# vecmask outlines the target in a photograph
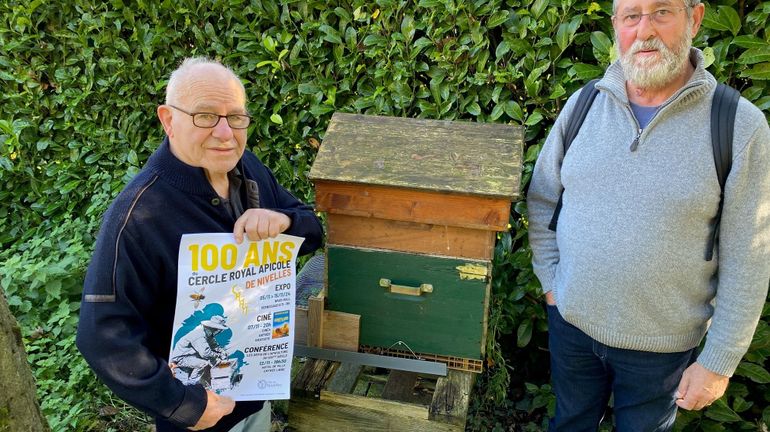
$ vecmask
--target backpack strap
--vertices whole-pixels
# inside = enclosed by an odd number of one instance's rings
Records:
[[[568,121],[566,129],[566,134],[563,141],[563,156],[565,156],[572,142],[578,133],[598,92],[595,85],[600,79],[595,79],[588,82],[581,91],[579,95],[574,109]],[[552,231],[556,231],[558,220],[562,205],[563,188],[548,227]]]
[[[706,261],[712,261],[714,248],[718,244],[719,230],[724,199],[724,191],[727,178],[731,169],[733,136],[735,119],[740,93],[731,87],[720,83],[716,88],[712,102],[711,113],[711,133],[714,162],[721,190],[718,209],[714,219],[714,226],[708,242],[705,257]]]

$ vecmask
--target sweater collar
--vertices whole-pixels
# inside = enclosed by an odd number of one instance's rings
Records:
[[[670,97],[663,105],[667,104],[681,95],[685,99],[689,100],[707,95],[715,88],[717,83],[715,78],[704,68],[704,56],[701,50],[694,47],[690,49],[690,61],[695,66],[695,70],[687,83]],[[619,100],[628,105],[629,103],[626,87],[626,80],[620,60],[616,60],[608,68],[603,78],[597,83],[596,87],[612,94]]]
[[[168,137],[165,137],[159,148],[150,157],[147,162],[146,169],[157,175],[163,180],[184,193],[207,196],[216,196],[216,192],[211,185],[206,176],[203,168],[189,165],[181,161],[171,152]],[[237,164],[240,165],[241,161]]]

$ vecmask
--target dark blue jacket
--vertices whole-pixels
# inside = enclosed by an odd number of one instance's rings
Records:
[[[216,232],[232,232],[235,220],[206,178],[203,169],[187,165],[172,155],[167,138],[140,172],[117,197],[105,214],[86,276],[77,337],[77,346],[96,374],[116,395],[156,418],[158,431],[184,430],[198,421],[206,406],[206,393],[202,386],[184,386],[171,375],[168,359],[176,299],[178,253],[181,236],[187,233]],[[292,223],[285,233],[306,238],[299,254],[312,252],[322,245],[322,227],[312,208],[302,203],[277,183],[272,173],[250,152],[246,151],[237,167],[243,176],[242,201],[248,207],[260,207],[278,211],[290,217]],[[208,431],[227,431],[239,421],[262,407],[262,402],[237,402],[235,411]]]

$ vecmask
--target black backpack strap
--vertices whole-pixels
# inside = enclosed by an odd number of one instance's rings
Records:
[[[578,133],[598,92],[594,85],[600,80],[595,79],[588,82],[581,91],[572,114],[569,118],[563,143],[563,154],[565,156],[572,142]],[[556,231],[558,220],[562,205],[563,188],[548,228],[552,231]]]
[[[727,178],[731,169],[733,136],[735,119],[740,93],[736,90],[724,84],[718,84],[713,98],[711,110],[711,135],[714,161],[720,187],[720,200],[717,212],[714,219],[714,226],[707,245],[705,260],[709,261],[713,260],[713,251],[718,242],[719,230],[724,199],[724,191]]]

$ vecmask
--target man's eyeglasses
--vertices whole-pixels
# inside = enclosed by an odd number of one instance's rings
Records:
[[[235,129],[246,129],[249,125],[251,121],[251,117],[244,114],[238,114],[220,115],[213,113],[202,112],[194,113],[189,112],[173,105],[167,105],[186,114],[191,116],[194,126],[202,128],[214,128],[220,122],[221,118],[225,118],[230,128]]]
[[[648,16],[651,21],[659,25],[666,25],[672,23],[676,16],[676,12],[687,9],[687,6],[683,7],[658,9],[652,12],[644,14],[640,13],[630,13],[619,16],[621,23],[624,27],[634,27],[639,24],[644,16]],[[613,16],[613,20],[619,17],[617,16]]]

